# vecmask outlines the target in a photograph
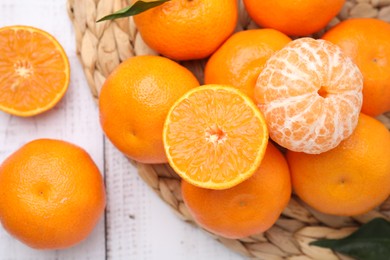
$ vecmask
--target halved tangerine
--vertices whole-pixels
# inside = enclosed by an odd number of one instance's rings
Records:
[[[164,146],[169,164],[184,180],[199,187],[214,189],[226,189],[234,186],[249,178],[258,168],[263,158],[268,142],[268,132],[265,120],[261,112],[250,98],[238,90],[230,86],[214,85],[205,85],[189,91],[176,102],[170,110],[165,122],[163,134]]]
[[[68,87],[70,78],[70,68],[67,56],[63,48],[53,36],[46,32],[37,28],[26,26],[8,26],[0,29],[0,109],[8,113],[19,116],[32,116],[48,110],[58,103],[65,93]]]

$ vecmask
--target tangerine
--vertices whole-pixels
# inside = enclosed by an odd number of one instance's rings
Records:
[[[0,105],[0,109],[13,115],[25,117],[37,115],[50,109],[58,103],[67,91],[70,79],[70,66],[65,51],[58,41],[50,34],[40,29],[28,26],[7,26],[0,29]]]
[[[287,159],[289,164],[292,177],[293,190],[302,200],[312,207],[324,213],[328,214],[350,216],[362,214],[367,212],[380,204],[387,199],[390,193],[390,134],[387,128],[379,121],[369,116],[361,114],[356,128],[352,135],[343,141],[335,148],[327,152],[317,155],[287,151]]]
[[[103,130],[110,141],[124,154],[128,157],[136,161],[144,163],[166,163],[167,161],[163,146],[162,135],[164,122],[170,108],[179,97],[192,88],[199,86],[199,82],[189,70],[175,62],[167,58],[158,56],[135,56],[121,63],[109,76],[104,83],[99,98],[100,122]]]
[[[381,20],[370,18],[355,18],[343,21],[324,34],[322,38],[338,45],[343,51],[347,55],[356,63],[363,75],[363,99],[362,112],[368,115],[377,116],[390,110],[390,24]]]
[[[256,23],[262,27],[275,29],[292,36],[306,36],[316,32],[324,28],[341,10],[346,0],[330,0],[326,1],[320,0],[264,0],[260,1],[254,0],[244,0],[244,5],[250,16]]]
[[[234,31],[238,17],[238,5],[236,0],[210,0],[206,1],[200,0],[172,0],[134,16],[135,23],[142,37],[146,44],[156,51],[165,56],[175,60],[188,60],[205,58],[212,54]]]
[[[253,99],[256,81],[266,61],[273,53],[286,45],[291,39],[282,33],[272,29],[255,29],[241,31],[234,34],[225,41],[222,46],[215,51],[207,61],[204,72],[205,84],[220,84],[231,85],[239,89]]]
[[[97,167],[87,152],[81,148],[65,141],[50,139],[37,139],[26,144],[8,157],[0,166],[0,221],[5,229],[12,235],[30,247],[38,249],[61,249],[73,246],[85,239],[92,231],[103,214],[106,202],[104,184],[102,177]]]
[[[358,67],[346,56],[338,46],[327,41],[308,38],[300,38],[289,43],[282,49],[269,58],[257,81],[255,89],[255,99],[259,107],[263,112],[267,122],[271,138],[281,146],[294,151],[310,153],[321,153],[334,148],[343,140],[351,135],[357,124],[362,102],[362,93],[363,79]]]
[[[190,184],[186,181],[182,181],[182,193],[184,202],[192,216],[199,225],[211,232],[224,237],[237,239],[264,232],[270,228],[277,220],[284,209],[287,205],[291,194],[291,183],[288,165],[282,153],[270,142],[269,142],[263,159],[259,167],[253,175],[245,181],[229,189],[223,190],[213,190],[201,188]]]

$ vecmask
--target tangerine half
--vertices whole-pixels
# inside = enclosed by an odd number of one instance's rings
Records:
[[[53,36],[46,32],[37,28],[26,26],[8,26],[0,29],[0,109],[13,115],[26,117],[33,116],[48,110],[58,103],[65,93],[68,87],[70,79],[70,66],[65,52],[61,45]]]
[[[248,178],[254,173],[262,161],[268,141],[268,132],[264,117],[251,99],[240,91],[230,86],[216,85],[206,85],[190,90],[175,103],[170,110],[166,119],[163,132],[163,139],[165,151],[170,165],[183,179],[192,184],[200,187],[214,189],[225,189],[234,186]]]

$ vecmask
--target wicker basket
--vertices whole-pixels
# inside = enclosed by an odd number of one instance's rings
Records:
[[[228,239],[211,234],[214,238],[229,248],[246,256],[256,259],[351,259],[329,250],[307,245],[311,241],[321,238],[338,238],[346,236],[355,230],[360,225],[376,217],[382,217],[390,220],[390,198],[377,209],[366,214],[353,217],[339,217],[327,215],[318,212],[303,203],[297,197],[293,196],[289,204],[275,225],[264,233],[238,240]],[[158,55],[146,45],[138,33],[132,18],[124,18],[111,22],[95,23],[96,20],[127,5],[127,0],[68,0],[68,13],[73,23],[76,36],[77,51],[93,96],[97,100],[99,92],[103,83],[112,70],[122,61],[132,56],[147,54]],[[180,192],[180,179],[168,165],[156,165],[136,164],[141,178],[184,220],[195,225],[182,200]],[[349,0],[337,17],[332,20],[328,26],[332,26],[349,17],[376,17],[390,22],[390,0]],[[257,28],[256,24],[251,21],[246,12],[241,1],[239,1],[239,20],[237,26],[237,30]],[[191,70],[202,83],[205,60],[181,62],[182,64]],[[390,113],[378,117],[390,130]],[[312,37],[318,37],[324,32],[320,32]]]

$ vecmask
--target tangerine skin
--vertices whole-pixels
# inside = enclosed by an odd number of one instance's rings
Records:
[[[108,138],[115,146],[120,151],[129,158],[138,162],[145,163],[167,163],[167,158],[163,146],[162,135],[164,122],[170,108],[175,102],[182,95],[191,89],[199,86],[199,82],[196,78],[188,69],[169,59],[161,56],[153,56],[146,55],[142,56],[134,56],[122,62],[107,78],[102,87],[99,98],[99,111],[101,127]]]
[[[282,33],[273,29],[253,29],[251,30],[245,30],[235,33],[224,42],[212,55],[207,61],[204,72],[204,78],[205,84],[220,84],[231,85],[242,91],[251,98],[254,99],[254,90],[257,79],[266,61],[275,51],[279,50],[292,40],[289,37]]]
[[[244,0],[243,2],[248,13],[255,22],[262,27],[267,28],[273,28],[291,36],[306,36],[316,32],[322,29],[330,22],[332,18],[336,16],[342,8],[345,2],[345,0],[273,0]]]
[[[87,152],[78,146],[64,141],[52,139],[37,139],[26,144],[9,156],[0,166],[0,221],[5,230],[23,243],[33,248],[40,249],[62,249],[71,247],[79,243],[88,237],[102,216],[106,203],[104,182],[99,170]]]
[[[206,58],[214,52],[234,31],[238,18],[238,6],[236,0],[210,0],[206,1],[202,0],[172,0],[133,17],[138,30],[146,44],[159,53],[174,60],[189,60]]]
[[[339,146],[327,152],[317,155],[287,151],[287,159],[289,164],[292,177],[292,183],[295,193],[305,202],[310,206],[322,213],[341,216],[352,216],[366,213],[378,206],[389,197],[390,177],[390,132],[381,122],[371,117],[364,114],[360,114],[358,125],[352,135],[348,138],[341,142]]]
[[[323,35],[322,39],[327,40],[339,46],[347,56],[349,56],[357,65],[362,73],[364,81],[363,84],[363,98],[362,113],[375,117],[385,112],[390,111],[390,23],[381,20],[370,18],[353,18],[341,22]]]
[[[276,221],[290,200],[291,192],[291,182],[289,170],[287,162],[283,155],[272,143],[268,143],[264,158],[258,170],[247,180],[229,189],[223,190],[215,190],[200,188],[183,181],[181,186],[182,190],[183,199],[189,211],[195,220],[200,226],[213,233],[228,238],[237,239],[264,232],[270,228]]]

